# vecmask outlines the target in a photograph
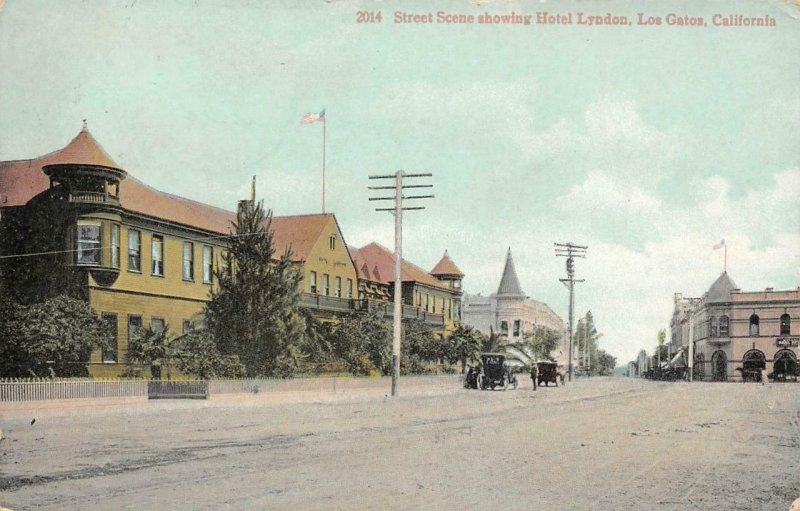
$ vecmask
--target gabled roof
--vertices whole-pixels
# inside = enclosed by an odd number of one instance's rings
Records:
[[[706,303],[722,303],[731,301],[731,290],[739,288],[738,287],[727,274],[727,272],[723,272],[712,285],[705,297]]]
[[[497,294],[499,296],[516,296],[525,297],[525,294],[522,289],[515,269],[510,247],[509,246],[505,265],[498,289]]]
[[[446,249],[444,255],[430,273],[431,275],[438,276],[445,276],[464,277],[464,273],[452,262]]]
[[[359,249],[350,249],[356,263],[360,278],[362,271],[362,267],[365,262],[368,271],[371,276],[370,280],[390,285],[394,280],[394,253],[377,243],[373,242]],[[449,287],[419,267],[403,259],[401,263],[401,281],[406,282],[414,282],[431,287],[452,291]]]
[[[305,261],[325,228],[332,214],[311,214],[279,217],[273,217],[271,227],[273,234],[274,256],[278,258],[283,255],[287,247],[291,246],[292,253],[291,260],[296,261]]]

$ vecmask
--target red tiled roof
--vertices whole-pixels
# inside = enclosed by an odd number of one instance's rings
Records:
[[[273,243],[275,250],[274,256],[278,258],[283,255],[287,247],[291,246],[292,253],[291,260],[296,261],[305,261],[322,232],[332,214],[312,214],[280,217],[273,217],[271,228],[274,234]]]
[[[61,149],[35,159],[4,162],[0,162],[0,207],[19,206],[24,205],[35,196],[49,188],[49,180],[42,170],[43,166],[57,164],[74,164],[97,165],[115,168],[120,168],[108,155],[87,130],[83,129],[68,145]],[[235,213],[159,191],[129,176],[120,183],[120,199],[122,207],[130,211],[210,231],[228,234],[230,222],[235,219]]]
[[[25,204],[35,196],[49,188],[49,180],[42,171],[43,166],[55,164],[85,164],[119,168],[85,128],[66,147],[35,159],[5,162],[0,162],[0,207],[20,206]],[[221,234],[230,234],[230,224],[236,219],[236,213],[157,190],[128,175],[120,184],[120,204],[125,210]],[[273,218],[271,227],[274,233],[275,256],[280,257],[290,244],[293,252],[292,260],[299,261],[305,260],[319,237],[331,214],[318,214],[280,217]]]
[[[464,273],[455,265],[448,255],[447,251],[445,251],[444,255],[431,272],[429,274],[436,276],[451,276],[464,277]]]
[[[361,265],[365,262],[372,275],[372,280],[386,284],[394,282],[394,253],[377,243],[373,242],[357,250],[351,249],[351,254],[358,252],[354,255],[359,271],[359,277],[361,277]],[[401,263],[401,279],[405,282],[411,281],[432,287],[449,290],[448,286],[423,270],[423,269],[403,259]]]

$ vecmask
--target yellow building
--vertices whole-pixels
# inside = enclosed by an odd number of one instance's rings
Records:
[[[138,328],[149,327],[157,331],[168,326],[173,334],[183,334],[200,320],[214,283],[214,271],[224,255],[234,213],[152,189],[124,172],[105,152],[85,127],[66,147],[38,158],[0,163],[0,214],[18,227],[17,253],[46,252],[51,254],[29,259],[27,270],[11,277],[38,298],[60,293],[72,284],[114,331],[110,349],[92,354],[89,369],[93,376],[117,376],[124,372],[128,341]],[[277,258],[289,247],[294,261],[304,274],[302,304],[325,317],[353,308],[357,290],[357,274],[336,219],[330,214],[273,218],[272,226]]]
[[[446,253],[430,273],[404,259],[401,263],[403,318],[414,318],[422,320],[433,328],[434,332],[444,335],[453,331],[461,319],[461,280],[464,275],[456,266]],[[350,250],[359,272],[363,297],[367,300],[379,298],[381,294],[387,294],[386,301],[393,295],[394,281],[394,253],[377,243],[372,243],[359,249],[351,248]],[[386,314],[392,314],[391,306],[386,306]]]

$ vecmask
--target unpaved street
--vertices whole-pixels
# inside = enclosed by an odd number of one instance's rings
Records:
[[[248,395],[180,402],[105,401],[104,406],[3,408],[0,424],[7,438],[0,443],[0,502],[12,510],[39,509],[532,509],[785,510],[800,493],[800,385],[709,384],[660,383],[620,378],[598,378],[533,392],[528,379],[517,391],[480,392],[455,388],[435,395],[404,395],[394,400],[372,395],[313,402]]]

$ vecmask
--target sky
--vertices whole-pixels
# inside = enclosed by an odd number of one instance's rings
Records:
[[[591,310],[602,337],[600,346],[626,363],[642,348],[652,351],[659,328],[669,328],[674,293],[700,297],[723,270],[723,253],[711,247],[725,239],[729,274],[742,290],[795,289],[800,281],[800,5],[785,0],[632,2],[608,0],[562,1],[325,1],[87,0],[82,1],[0,0],[0,160],[31,158],[63,147],[80,131],[83,119],[106,152],[133,176],[158,189],[228,209],[248,195],[250,176],[257,175],[257,194],[277,216],[321,212],[322,123],[300,124],[304,114],[326,109],[327,210],[336,214],[347,243],[358,247],[374,241],[393,247],[393,218],[368,202],[368,175],[431,171],[434,199],[404,217],[404,257],[430,271],[446,249],[465,274],[464,290],[485,295],[495,293],[510,246],[524,292],[567,318],[568,293],[558,279],[565,277],[564,259],[555,257],[553,243],[570,241],[589,246],[587,259],[577,261],[576,316]],[[535,16],[531,25],[395,24],[394,13],[437,14],[519,14]],[[661,26],[585,26],[574,23],[578,15],[626,15],[635,24],[638,13],[663,19]],[[772,16],[775,27],[715,27],[712,15]],[[572,25],[536,25],[536,12],[573,14]],[[704,17],[705,28],[667,25],[668,13]],[[381,23],[357,23],[358,11],[381,12]]]

